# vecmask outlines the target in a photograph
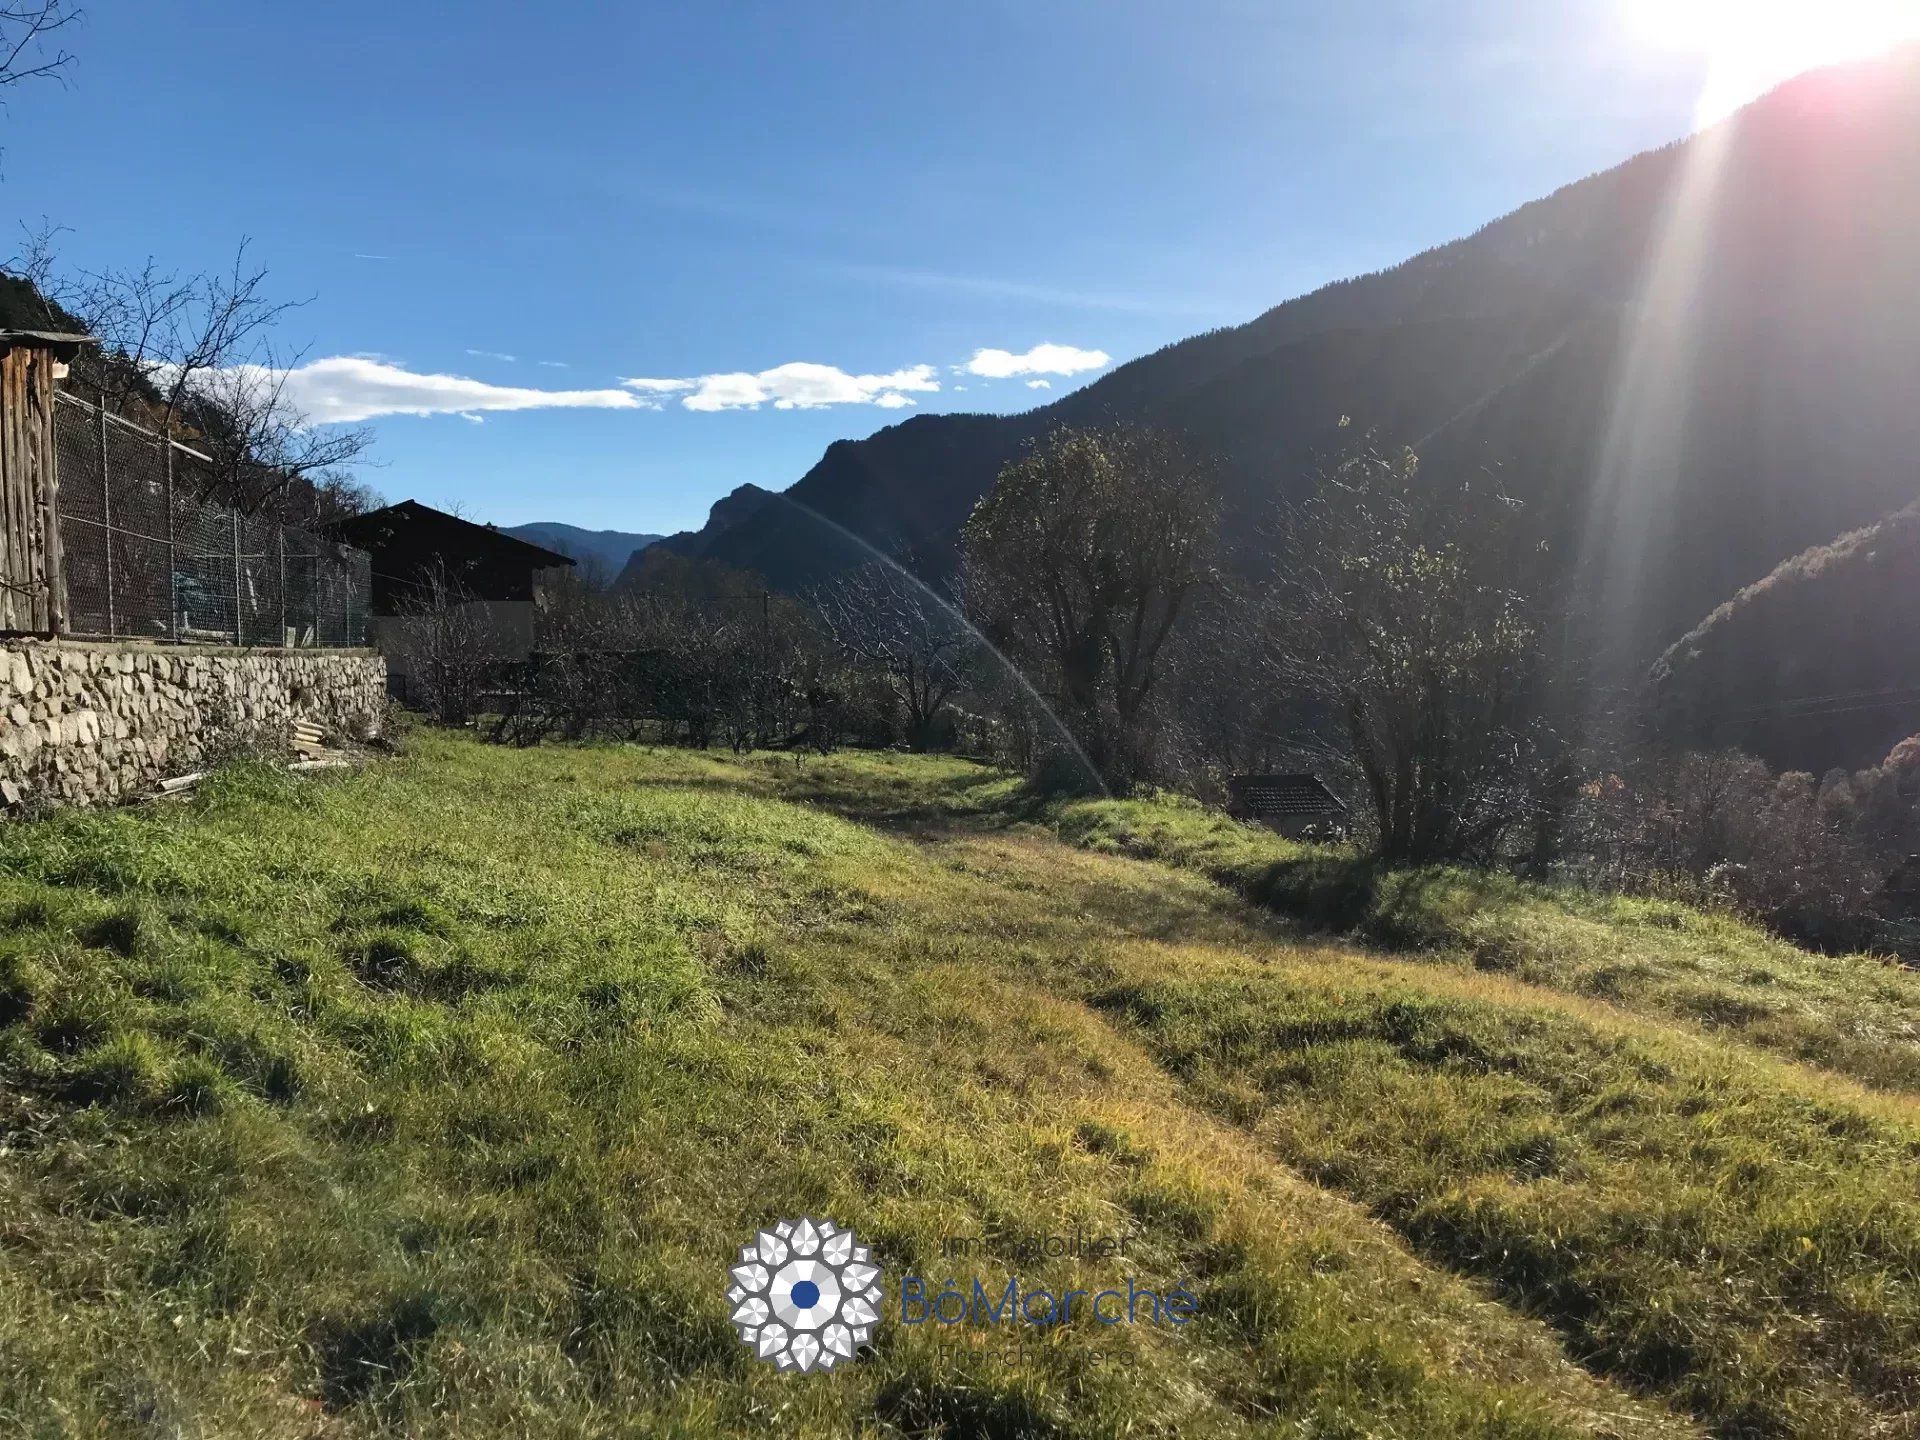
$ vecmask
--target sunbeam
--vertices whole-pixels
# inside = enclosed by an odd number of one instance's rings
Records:
[[[1695,304],[1709,260],[1709,239],[1727,155],[1736,138],[1734,125],[1724,125],[1697,137],[1673,172],[1638,294],[1625,313],[1620,362],[1613,381],[1606,424],[1592,482],[1580,569],[1587,583],[1586,608],[1598,626],[1595,657],[1599,674],[1618,679],[1641,638],[1646,572],[1656,535],[1666,522],[1680,474],[1699,337]]]
[[[1707,75],[1696,108],[1696,118],[1702,125],[1719,120],[1791,76],[1812,68],[1866,58],[1920,38],[1920,7],[1911,0],[1631,0],[1630,15],[1635,30],[1650,44],[1703,57]]]

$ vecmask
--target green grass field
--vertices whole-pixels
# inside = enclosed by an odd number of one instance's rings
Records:
[[[1920,987],[1878,961],[1806,957],[1723,918],[1448,873],[1378,875],[1339,852],[1309,852],[1168,801],[1029,805],[1011,780],[955,760],[882,756],[726,758],[608,746],[511,751],[434,735],[362,775],[315,782],[237,768],[189,803],[0,828],[0,1435],[1584,1436],[1911,1435],[1920,1394]],[[1140,1285],[1190,1284],[1199,1314],[1185,1327],[1062,1325],[1005,1334],[884,1319],[872,1356],[826,1376],[783,1377],[752,1358],[727,1326],[726,1265],[758,1227],[803,1212],[834,1217],[872,1243],[887,1273],[1097,1288],[1117,1278],[1112,1259],[1013,1260],[1025,1239],[1076,1230],[1126,1236]],[[985,1237],[964,1261],[940,1257],[945,1237]]]

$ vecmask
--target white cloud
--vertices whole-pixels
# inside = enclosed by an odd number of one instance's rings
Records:
[[[685,388],[693,392],[685,395],[681,402],[689,410],[713,412],[736,408],[756,408],[769,397],[757,376],[743,373],[708,375]]]
[[[915,395],[941,392],[943,386],[936,366],[921,363],[884,373],[851,373],[833,365],[794,361],[756,372],[726,372],[687,377],[631,377],[608,389],[554,389],[494,384],[462,375],[417,372],[393,357],[366,353],[324,357],[282,372],[243,366],[224,373],[243,382],[278,383],[286,400],[312,423],[355,423],[390,415],[454,415],[479,424],[487,413],[545,409],[661,410],[671,399],[687,410],[712,413],[742,409],[810,410],[843,405],[868,405],[893,411],[916,405]],[[981,349],[955,373],[998,379],[1022,376],[1032,390],[1051,389],[1047,376],[1069,376],[1110,364],[1105,351],[1042,343],[1019,355],[1003,349]],[[505,361],[513,358],[503,352],[469,350],[469,354]],[[565,362],[541,361],[541,365],[564,369]]]
[[[1109,364],[1112,357],[1102,350],[1047,343],[1042,343],[1019,355],[998,347],[979,349],[962,369],[967,373],[997,379],[1026,375],[1051,375],[1068,376],[1101,368]]]
[[[511,363],[517,362],[518,357],[512,354],[490,350],[469,348],[465,352],[468,356]]]
[[[460,415],[555,408],[647,409],[658,406],[625,389],[555,390],[495,385],[461,376],[416,373],[389,362],[354,356],[320,358],[285,372],[270,372],[259,367],[238,367],[227,374],[244,381],[270,382],[283,379],[282,396],[312,423],[352,423],[389,415]]]
[[[627,388],[649,396],[679,394],[684,408],[705,413],[770,405],[779,410],[811,409],[848,404],[869,404],[892,410],[915,404],[908,392],[936,392],[941,388],[933,366],[921,364],[884,374],[851,374],[837,367],[809,362],[792,362],[758,372],[734,372],[679,379],[630,378],[622,382]]]
[[[569,362],[553,360],[541,360],[536,362],[540,367],[549,368],[570,368]]]

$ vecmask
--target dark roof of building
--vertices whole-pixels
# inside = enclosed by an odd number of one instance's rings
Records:
[[[410,499],[340,521],[328,528],[335,534],[365,548],[379,548],[387,537],[423,521],[444,530],[471,531],[474,542],[486,544],[498,554],[510,554],[536,569],[576,565],[573,558],[509,534],[489,524],[480,524]]]
[[[1228,783],[1230,796],[1236,808],[1258,818],[1289,816],[1345,814],[1347,806],[1314,775],[1302,773],[1232,777]]]
[[[87,334],[24,329],[0,329],[0,353],[17,348],[44,348],[67,353],[61,358],[69,358],[83,345],[97,343],[96,337]]]

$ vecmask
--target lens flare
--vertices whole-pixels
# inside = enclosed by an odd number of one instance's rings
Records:
[[[1630,21],[1643,43],[1701,57],[1707,71],[1696,116],[1703,123],[1716,121],[1794,75],[1821,66],[1868,58],[1920,38],[1920,4],[1913,0],[1628,0]]]

